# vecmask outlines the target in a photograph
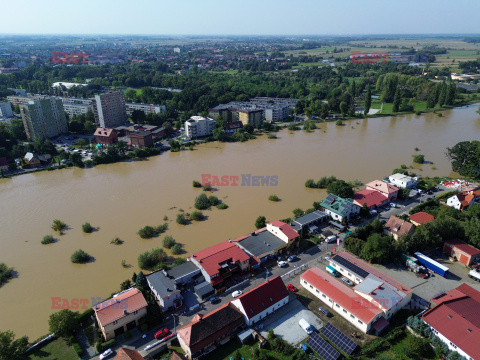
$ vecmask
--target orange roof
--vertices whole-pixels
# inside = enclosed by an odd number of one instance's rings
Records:
[[[102,136],[109,137],[116,131],[115,129],[107,128],[98,127],[95,132],[94,135],[95,136]]]
[[[414,225],[409,222],[403,220],[393,215],[389,217],[389,219],[385,225],[385,229],[392,233],[397,235],[400,236],[408,233],[413,229]]]
[[[141,356],[139,352],[134,350],[132,350],[125,348],[120,348],[122,349],[118,350],[117,354],[113,360],[145,360],[143,356]]]
[[[324,271],[316,267],[311,268],[301,275],[301,278],[306,281],[342,307],[348,311],[359,319],[368,324],[379,314],[384,313],[378,307],[370,303],[347,286],[338,281]]]
[[[435,220],[435,217],[425,212],[419,212],[409,216],[410,220],[420,224],[422,224]]]
[[[374,181],[367,183],[366,186],[367,189],[375,190],[385,194],[389,194],[394,193],[399,191],[399,188],[381,180],[374,180]]]
[[[147,303],[141,292],[137,288],[133,288],[120,294],[93,307],[99,322],[102,327],[122,318],[127,315],[143,308],[147,307]]]

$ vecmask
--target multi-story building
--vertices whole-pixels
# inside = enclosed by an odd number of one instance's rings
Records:
[[[61,98],[63,104],[64,110],[69,116],[77,116],[82,114],[86,114],[89,111],[94,112],[93,105],[93,100],[91,99],[72,98],[66,97]]]
[[[7,100],[14,106],[19,105],[26,104],[33,100],[47,98],[47,96],[45,95],[35,95],[28,94],[24,95],[15,95],[7,96]]]
[[[211,135],[213,130],[215,129],[216,121],[210,118],[206,118],[201,116],[193,116],[185,122],[185,135],[191,138],[196,138]]]
[[[94,111],[98,116],[98,122],[100,127],[109,128],[113,128],[118,126],[123,125],[127,122],[127,116],[125,104],[124,97],[122,93],[118,91],[114,92],[111,92],[99,95],[95,95]]]
[[[68,131],[67,121],[61,100],[54,98],[49,98],[45,99],[38,99],[29,101],[28,103],[20,106],[21,113],[26,133],[29,139],[43,138],[52,138]]]
[[[335,220],[340,221],[350,220],[350,218],[355,216],[359,214],[361,209],[358,205],[354,204],[352,199],[345,199],[340,197],[333,194],[328,194],[327,198],[322,201],[320,205],[324,210],[323,211],[329,215]]]
[[[262,109],[239,109],[236,111],[238,115],[238,121],[241,121],[243,125],[247,125],[247,124],[251,125],[256,128],[258,128],[262,125],[263,119],[263,115],[264,113]]]
[[[8,102],[4,102],[6,103],[0,103],[0,117],[9,118],[13,117],[13,112],[11,106],[12,105]]]
[[[131,116],[134,110],[138,110],[142,111],[146,114],[153,113],[157,114],[160,113],[165,113],[166,109],[165,105],[155,105],[151,104],[135,103],[125,103],[127,115]]]

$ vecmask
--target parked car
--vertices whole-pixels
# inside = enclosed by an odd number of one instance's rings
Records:
[[[292,256],[291,254],[290,258],[289,256],[287,260],[289,262],[291,262],[297,259],[297,256],[293,254]]]
[[[221,302],[221,299],[215,296],[214,295],[211,299],[210,297],[210,303],[212,304],[216,304]]]
[[[329,311],[322,307],[320,307],[318,308],[319,312],[320,312],[326,316],[329,317],[331,316],[331,313]]]
[[[112,349],[108,349],[102,353],[99,357],[100,360],[105,359],[111,355],[113,354],[113,350]]]
[[[306,320],[302,318],[299,322],[300,327],[309,335],[313,333],[314,329]]]
[[[395,208],[397,207],[396,203],[390,203],[390,207]]]
[[[337,236],[335,235],[330,235],[332,236],[328,236],[325,241],[327,243],[331,243],[336,241],[337,240]]]
[[[353,282],[348,279],[344,277],[340,280],[346,284],[350,286],[353,286],[354,285]]]
[[[165,337],[169,334],[169,330],[167,327],[156,332],[154,336],[155,339],[161,339]]]
[[[282,267],[287,267],[288,265],[289,264],[285,261],[278,261],[278,266],[284,268]]]
[[[288,284],[287,286],[290,291],[292,292],[296,292],[299,290],[292,284]]]
[[[242,291],[241,290],[237,290],[232,293],[232,297],[235,298],[241,295],[242,293]]]
[[[373,209],[369,211],[370,215],[375,216],[378,214],[377,210]]]

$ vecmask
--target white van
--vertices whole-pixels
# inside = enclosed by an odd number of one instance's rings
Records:
[[[337,240],[337,236],[335,235],[330,235],[332,236],[328,236],[325,241],[327,243],[331,243],[336,241]]]
[[[299,322],[300,327],[309,335],[313,333],[313,328],[306,320],[302,318]]]

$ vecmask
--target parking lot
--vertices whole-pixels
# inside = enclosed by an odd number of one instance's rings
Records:
[[[306,332],[300,327],[299,323],[300,319],[304,319],[318,331],[323,325],[323,322],[311,311],[304,306],[293,296],[291,295],[289,303],[268,317],[264,322],[260,323],[262,336],[267,337],[267,333],[270,328],[273,328],[275,334],[290,343],[296,345],[308,336]]]

